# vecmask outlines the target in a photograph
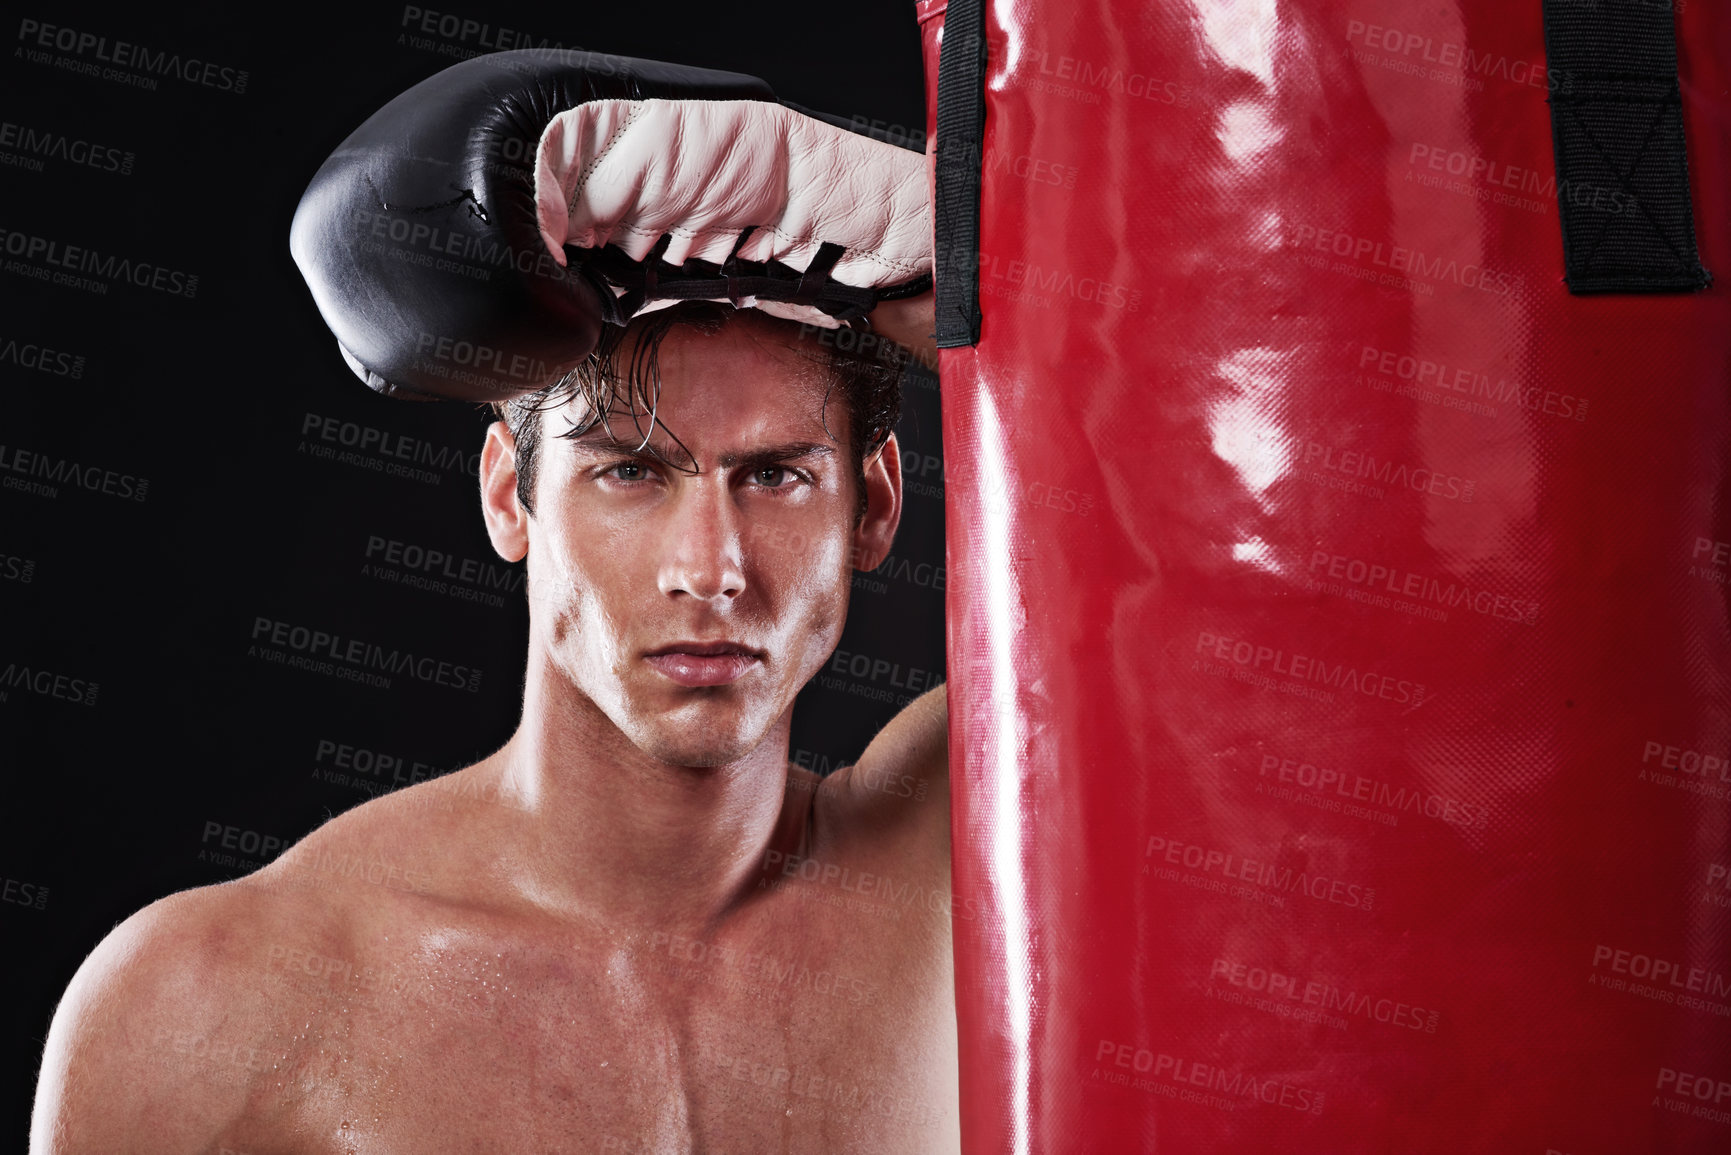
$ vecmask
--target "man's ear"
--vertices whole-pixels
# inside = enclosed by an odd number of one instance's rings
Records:
[[[479,467],[482,506],[487,532],[495,551],[507,562],[518,562],[526,556],[528,549],[528,514],[519,503],[517,493],[518,478],[514,440],[505,422],[498,420],[489,425]]]
[[[866,496],[866,510],[853,536],[854,568],[865,571],[875,570],[889,555],[901,515],[903,486],[899,445],[893,431],[882,446],[864,462],[863,470]]]

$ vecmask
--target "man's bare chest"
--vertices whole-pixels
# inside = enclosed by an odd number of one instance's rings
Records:
[[[954,1031],[945,911],[894,893],[865,895],[822,878],[787,878],[746,919],[709,933],[599,928],[557,933],[487,923],[419,929],[397,926],[334,950],[282,941],[265,948],[259,1005],[273,1008],[275,1070],[255,1083],[253,1126],[238,1128],[233,1150],[262,1151],[745,1151],[943,1150],[953,1146]],[[298,1137],[291,1146],[244,1141],[273,1139],[291,1124]]]

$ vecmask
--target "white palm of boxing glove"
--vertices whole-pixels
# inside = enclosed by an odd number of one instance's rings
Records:
[[[932,273],[932,226],[926,156],[830,125],[773,102],[752,100],[607,99],[588,102],[553,117],[541,136],[535,172],[538,223],[541,236],[557,263],[566,265],[565,245],[594,250],[610,243],[636,261],[645,260],[663,236],[669,238],[662,259],[675,266],[692,257],[719,265],[735,253],[742,232],[753,230],[736,254],[747,261],[776,261],[803,272],[826,242],[845,249],[829,275],[841,284],[876,289],[902,284]],[[840,322],[813,306],[745,297],[735,303],[803,322],[836,328]],[[638,312],[673,304],[672,300],[650,300]]]

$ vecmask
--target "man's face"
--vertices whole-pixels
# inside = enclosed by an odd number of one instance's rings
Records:
[[[845,404],[837,392],[824,414],[829,378],[788,344],[788,327],[745,312],[713,336],[675,325],[659,348],[662,390],[650,443],[667,461],[635,449],[642,436],[627,412],[575,439],[561,438],[568,414],[545,413],[535,480],[534,517],[525,521],[532,647],[543,647],[553,666],[643,752],[665,763],[690,766],[723,765],[754,750],[835,648],[845,621],[853,565],[880,565],[899,514],[900,476],[894,443],[867,463],[868,511],[859,526]]]

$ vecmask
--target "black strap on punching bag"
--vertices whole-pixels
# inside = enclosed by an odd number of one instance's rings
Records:
[[[969,347],[979,342],[981,319],[978,282],[981,184],[985,111],[986,50],[984,0],[950,0],[945,11],[937,89],[934,213],[936,297],[935,301],[936,345],[941,348]]]
[[[1674,24],[1670,0],[1544,0],[1544,27],[1559,206],[1567,287],[1575,294],[1694,291],[1708,286],[1712,277],[1700,263],[1692,219]]]

